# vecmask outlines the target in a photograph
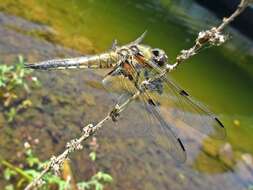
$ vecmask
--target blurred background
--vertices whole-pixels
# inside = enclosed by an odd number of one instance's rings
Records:
[[[134,40],[146,30],[148,31],[145,41],[146,44],[163,49],[168,53],[171,62],[175,61],[176,55],[183,49],[189,48],[193,45],[198,32],[219,24],[222,17],[231,15],[240,1],[234,0],[205,1],[183,0],[143,0],[139,1],[129,0],[71,0],[67,1],[55,0],[0,0],[0,102],[0,154],[1,162],[0,188],[11,187],[15,189],[22,189],[22,183],[19,187],[17,182],[20,177],[14,166],[24,170],[30,166],[24,163],[30,153],[24,152],[24,144],[31,146],[35,155],[42,161],[47,160],[52,154],[56,155],[62,151],[67,141],[77,136],[84,125],[98,121],[104,117],[113,103],[110,95],[103,87],[101,81],[105,72],[87,70],[28,72],[20,66],[10,66],[14,63],[33,62],[49,59],[99,53],[109,49],[115,38],[121,45]],[[100,131],[82,151],[74,153],[69,164],[73,178],[77,181],[87,180],[98,171],[109,173],[113,180],[104,189],[195,189],[253,189],[253,47],[253,8],[249,7],[225,32],[230,39],[220,47],[207,47],[200,53],[183,64],[171,74],[181,86],[196,98],[205,104],[218,115],[226,126],[227,138],[223,141],[207,139],[201,141],[188,130],[180,132],[188,152],[188,159],[185,165],[178,165],[162,154],[160,148],[142,142],[141,138],[134,138],[124,132],[119,132],[112,123]],[[132,113],[119,125],[130,131],[134,131],[140,116]],[[7,166],[4,161],[8,161],[18,174],[6,171]],[[95,163],[88,157],[89,153],[96,151]],[[11,82],[7,81],[10,76]]]

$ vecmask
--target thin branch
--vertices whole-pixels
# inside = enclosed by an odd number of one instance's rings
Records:
[[[66,148],[65,151],[58,156],[57,157],[53,156],[51,158],[49,162],[42,172],[24,189],[28,190],[39,185],[40,184],[39,182],[45,174],[51,170],[52,170],[56,173],[59,173],[60,170],[64,161],[64,160],[68,159],[69,155],[76,150],[80,150],[83,148],[82,143],[82,142],[86,140],[98,130],[102,127],[105,122],[111,119],[117,115],[121,112],[125,110],[128,105],[139,96],[140,92],[138,92],[135,94],[120,105],[116,104],[112,110],[108,113],[106,117],[105,117],[98,123],[94,126],[91,124],[88,125],[83,128],[83,133],[80,137],[76,139],[72,139],[71,141],[66,144]]]
[[[190,48],[186,50],[181,50],[180,54],[176,57],[176,61],[174,64],[170,65],[168,64],[166,69],[160,72],[160,74],[148,80],[151,83],[153,81],[163,77],[166,76],[167,73],[172,71],[173,70],[179,65],[198,53],[205,45],[209,44],[213,46],[219,46],[224,43],[227,39],[226,35],[224,35],[221,33],[224,28],[228,25],[238,16],[248,7],[251,2],[252,4],[252,0],[241,0],[241,1],[236,10],[227,18],[223,18],[223,19],[222,23],[218,26],[216,27],[212,27],[211,29],[204,31],[199,32],[198,36],[195,41],[195,44]]]
[[[143,93],[143,91],[137,91],[134,95],[120,105],[115,105],[113,109],[99,122],[95,125],[90,124],[84,127],[82,135],[78,138],[74,139],[67,143],[65,151],[56,157],[52,156],[49,162],[42,172],[24,189],[26,190],[30,190],[30,189],[38,187],[44,175],[51,170],[57,173],[59,172],[65,159],[68,159],[69,155],[76,150],[81,150],[83,147],[82,142],[86,140],[97,131],[101,128],[106,121],[116,119],[119,114],[124,111],[129,104],[134,100],[139,97],[139,95]],[[242,13],[249,4],[250,0],[242,0],[235,12],[228,18],[224,18],[222,23],[218,27],[214,27],[208,30],[200,32],[197,38],[193,47],[187,50],[182,50],[178,56],[177,55],[176,62],[172,65],[168,65],[166,69],[159,71],[159,74],[145,82],[150,82],[154,81],[159,78],[165,77],[167,73],[173,70],[180,64],[187,60],[198,53],[199,51],[204,45],[209,44],[216,46],[223,44],[226,40],[225,36],[221,34],[221,31],[229,24],[240,14]]]
[[[217,27],[218,32],[219,31],[222,31],[226,25],[227,26],[229,24],[239,15],[247,8],[252,1],[253,0],[241,0],[240,5],[239,3],[238,7],[234,13],[228,18],[224,18],[223,21],[219,27]]]

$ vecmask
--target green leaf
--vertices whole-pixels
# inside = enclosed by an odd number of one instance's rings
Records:
[[[12,178],[11,177],[16,175],[17,173],[14,171],[8,168],[7,167],[4,171],[4,179],[8,181]]]
[[[90,189],[90,187],[91,187],[89,183],[82,181],[84,182],[81,182],[77,183],[78,189],[83,190]]]
[[[103,190],[103,185],[100,183],[96,183],[95,188],[97,190]]]
[[[4,82],[5,81],[0,78],[0,87],[5,87],[6,85],[6,83]]]
[[[5,185],[5,190],[15,190],[14,186],[11,184],[6,186]]]
[[[62,180],[58,182],[59,190],[63,190],[70,189],[70,185],[65,181]]]
[[[26,161],[30,167],[33,167],[35,165],[39,165],[41,163],[39,159],[37,158],[39,157],[34,156],[34,155],[31,148],[28,148],[25,153],[26,155]]]
[[[13,121],[15,116],[16,116],[17,110],[13,107],[6,113],[7,117],[7,120],[9,123]]]
[[[59,184],[57,185],[65,183],[67,183],[59,177],[55,175],[51,174],[53,173],[48,173],[50,174],[45,175],[44,179],[47,183],[54,184]]]
[[[102,178],[104,182],[111,183],[113,180],[112,176],[106,173],[103,173]]]
[[[96,159],[96,152],[91,152],[89,155],[90,159],[93,161],[97,160]]]
[[[30,148],[26,150],[25,153],[27,157],[32,156],[33,156],[32,149]]]
[[[113,179],[112,176],[106,173],[100,171],[92,177],[93,179],[100,180],[104,182],[110,183],[110,181],[111,183]]]
[[[18,64],[20,64],[24,65],[25,61],[24,62],[24,57],[21,55],[19,55],[18,58]]]
[[[27,169],[23,171],[28,175],[33,177],[34,178],[35,178],[41,173],[33,169]]]
[[[30,167],[33,167],[34,165],[39,163],[40,162],[38,158],[34,157],[30,157],[26,159],[27,162]]]
[[[44,168],[48,166],[49,162],[49,160],[46,161],[42,162],[41,161],[38,165],[38,168],[39,170]]]

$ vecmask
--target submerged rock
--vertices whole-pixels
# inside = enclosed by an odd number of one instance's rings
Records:
[[[229,143],[227,142],[220,148],[219,153],[219,158],[224,164],[230,168],[232,168],[234,166],[235,162],[235,158],[234,153],[232,147],[233,146]]]
[[[87,93],[83,93],[82,92],[81,97],[87,105],[91,106],[95,106],[96,104],[95,98],[94,95]]]
[[[248,153],[245,153],[241,155],[242,160],[250,169],[251,167],[252,172],[253,170],[253,156],[252,155]]]

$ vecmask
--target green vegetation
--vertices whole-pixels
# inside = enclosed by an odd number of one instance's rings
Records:
[[[103,190],[104,188],[104,184],[109,183],[113,182],[112,181],[112,177],[108,174],[100,171],[101,172],[97,172],[94,176],[92,176],[90,180],[86,182],[79,182],[77,185],[79,190],[93,189],[93,188],[97,190]]]
[[[41,85],[36,77],[32,76],[32,71],[28,70],[24,68],[25,61],[23,57],[19,56],[16,62],[12,65],[2,64],[0,66],[0,91],[1,111],[8,122],[13,122],[17,114],[23,110],[32,106],[32,101],[30,100],[31,90]],[[26,185],[39,175],[48,162],[41,162],[39,158],[34,153],[28,143],[25,143],[25,148],[21,155],[23,155],[18,163],[13,164],[7,160],[3,159],[0,155],[0,170],[3,171],[3,178],[6,183],[5,190],[23,189]],[[46,190],[51,189],[57,189],[64,190],[69,189],[88,190],[90,189],[103,190],[104,185],[112,182],[112,177],[107,173],[100,171],[96,172],[88,181],[81,181],[73,184],[69,182],[67,176],[74,178],[67,160],[62,169],[63,171],[60,176],[57,175],[52,172],[47,173],[44,177],[43,181],[40,185],[40,189]],[[91,161],[96,162],[96,149],[97,145],[95,140],[92,145],[94,147],[89,155]]]
[[[14,165],[6,160],[0,158],[0,165],[3,172],[3,176],[8,185],[5,186],[5,190],[23,189],[26,185],[39,175],[43,168],[47,165],[48,161],[42,163],[37,156],[33,152],[30,145],[27,143],[25,143],[24,156],[25,156],[23,164],[22,162],[15,165],[20,165],[23,167],[18,167]],[[43,178],[43,180],[40,185],[38,189],[47,190],[52,189],[67,190],[71,189],[86,190],[93,190],[91,189],[99,190],[103,190],[105,185],[112,182],[112,177],[107,173],[100,171],[96,173],[87,181],[81,181],[77,183],[71,183],[74,177],[69,169],[70,167],[67,161],[63,164],[68,166],[63,168],[63,170],[60,175],[57,175],[52,172],[48,172]],[[91,160],[95,162],[96,153],[92,152]],[[70,176],[71,181],[68,181]]]
[[[31,76],[31,71],[30,71],[24,68],[24,58],[21,56],[19,56],[17,62],[12,65],[0,64],[0,101],[2,106],[0,108],[8,122],[12,122],[19,111],[26,109],[32,105],[32,102],[29,100],[30,88],[37,87],[39,86],[39,82],[36,77]]]

